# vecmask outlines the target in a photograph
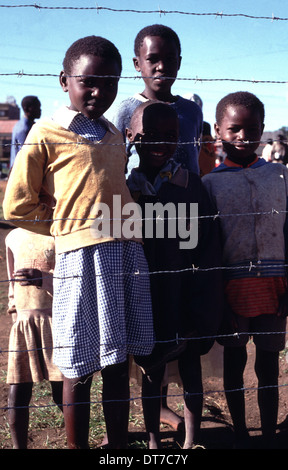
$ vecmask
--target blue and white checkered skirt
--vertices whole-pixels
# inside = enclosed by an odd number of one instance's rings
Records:
[[[130,241],[123,242],[106,242],[57,255],[56,266],[54,275],[53,318],[53,331],[54,361],[65,377],[70,378],[80,377],[94,372],[107,366],[125,361],[128,354],[137,355],[147,355],[151,353],[154,343],[153,319],[152,312],[148,267],[141,244]]]

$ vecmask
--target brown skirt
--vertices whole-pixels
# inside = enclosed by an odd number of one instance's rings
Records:
[[[53,363],[52,321],[51,310],[28,310],[17,312],[17,319],[13,324],[10,332],[8,360],[7,383],[14,384],[28,382],[40,382],[45,379],[51,381],[60,381],[64,378],[59,370]]]

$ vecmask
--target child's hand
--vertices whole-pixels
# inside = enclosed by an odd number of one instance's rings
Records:
[[[33,285],[39,287],[43,286],[42,285],[42,273],[40,270],[31,268],[21,268],[23,269],[18,269],[14,274],[15,281],[19,281],[21,286],[28,286]]]
[[[286,291],[284,295],[280,298],[279,303],[277,315],[280,316],[284,317],[284,318],[288,316],[288,291]]]

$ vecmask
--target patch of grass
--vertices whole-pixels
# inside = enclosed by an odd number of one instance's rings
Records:
[[[0,449],[7,449],[12,447],[11,441],[11,437],[9,425],[7,421],[6,416],[4,416],[3,421],[3,423],[0,428]]]
[[[6,282],[0,282],[0,316],[5,314],[5,316],[7,312],[8,300],[7,290],[8,290],[7,284],[9,284]]]
[[[42,429],[60,427],[64,426],[63,414],[58,408],[52,400],[51,394],[51,390],[49,382],[44,381],[33,385],[33,394],[31,402],[30,415],[30,420],[29,429]]]
[[[102,441],[106,431],[105,420],[101,401],[102,399],[102,378],[100,374],[96,374],[94,377],[92,382],[90,399],[91,401],[90,424],[90,433],[89,435],[91,448],[98,447],[100,442]]]
[[[6,449],[11,448],[11,438],[9,426],[7,419],[7,415],[6,410],[2,409],[0,411],[1,415],[0,416],[1,420],[0,433],[0,449]],[[0,373],[0,382],[6,384],[7,371],[5,370],[1,370]],[[1,402],[3,404],[0,406],[5,406],[5,403]],[[1,386],[1,390],[3,390],[3,386]]]
[[[130,444],[129,445],[129,449],[147,449],[147,445],[146,441],[136,441],[138,440],[135,441]]]
[[[6,383],[7,371],[8,370],[1,370],[0,373],[0,381]]]

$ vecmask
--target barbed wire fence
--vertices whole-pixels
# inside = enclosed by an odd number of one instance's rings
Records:
[[[192,16],[211,16],[217,18],[232,18],[238,17],[250,19],[264,20],[275,21],[288,21],[288,18],[275,16],[272,12],[270,16],[263,16],[251,15],[244,13],[234,13],[212,12],[193,12],[177,10],[167,10],[160,8],[153,10],[122,9],[113,8],[109,7],[104,7],[96,5],[87,7],[83,6],[43,6],[40,4],[35,3],[33,4],[29,4],[7,5],[1,4],[0,8],[33,8],[39,10],[73,10],[75,11],[92,10],[96,11],[98,13],[104,11],[123,13],[151,14],[167,15],[174,14]]]
[[[77,11],[90,10],[94,10],[99,14],[105,11],[112,13],[156,14],[164,15],[208,16],[217,19],[232,18],[253,19],[255,20],[287,22],[288,18],[275,16],[273,13],[269,16],[256,16],[243,13],[232,13],[214,12],[200,13],[176,10],[167,10],[160,8],[153,10],[120,9],[103,7],[97,5],[89,7],[59,6],[45,6],[35,3],[36,4],[16,5],[1,4],[0,9],[18,9],[28,8],[46,11],[49,10],[73,10]],[[232,82],[279,85],[283,84],[286,85],[288,81],[266,80],[250,80],[234,78],[221,78],[189,77],[179,78],[177,76],[176,80],[199,82]],[[272,207],[270,212],[260,212],[232,214],[223,214],[219,213],[203,217],[213,218],[214,219],[224,217],[240,217],[264,215],[269,215],[274,216],[284,212]],[[58,77],[58,74],[44,73],[46,74],[26,73],[22,70],[10,73],[0,73],[0,76],[15,77],[21,78],[30,77]],[[186,271],[199,272],[206,272],[212,270],[219,270],[223,271],[237,269],[233,267],[219,266],[208,268],[203,268],[196,266],[190,266]],[[245,269],[250,271],[259,268],[252,259],[244,266],[240,269]],[[216,335],[212,337],[188,338],[189,341],[208,338],[216,340],[224,336],[232,336],[230,335]],[[59,406],[55,404],[41,405],[36,405],[30,404],[27,408],[42,408]],[[258,391],[260,387],[246,387],[242,389],[230,390],[231,392],[240,390],[249,391]],[[132,80],[136,79],[141,80],[146,77],[132,76],[122,76],[117,78]],[[211,390],[203,392],[203,394],[214,394],[225,393],[225,390]],[[4,348],[0,348],[0,354],[9,354],[9,352],[27,352],[27,350],[23,351],[14,351]],[[196,141],[182,143],[182,145],[191,144],[199,146],[202,144],[201,138]],[[148,272],[149,276],[160,275],[167,272],[165,271],[159,271],[155,272]],[[254,335],[261,334],[256,332],[252,333],[235,333],[231,335]],[[16,282],[15,279],[6,279],[0,281],[2,283]],[[168,273],[176,275],[183,270],[168,271]],[[175,337],[169,341],[182,341],[184,338]],[[131,397],[129,401],[140,400],[144,397]],[[288,387],[288,382],[274,387]],[[122,273],[122,275],[139,275],[139,273]],[[182,398],[184,392],[172,396]],[[260,333],[263,334],[284,334],[278,332]],[[1,146],[8,147],[13,144],[1,143]],[[0,408],[3,410],[8,410],[9,406]],[[267,140],[262,140],[258,143],[267,143]],[[14,223],[14,219],[4,221]],[[50,145],[57,145],[57,142],[51,142]],[[101,402],[90,402],[91,404],[102,403],[102,399]],[[283,268],[287,269],[288,265],[283,264]],[[72,144],[72,142],[67,142],[67,146]],[[71,406],[71,404],[66,404],[62,406]],[[38,223],[35,220],[29,222]],[[86,141],[85,145],[90,145]],[[173,395],[168,394],[168,398]],[[26,143],[25,145],[34,145]]]

